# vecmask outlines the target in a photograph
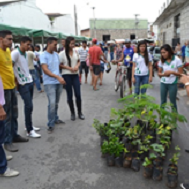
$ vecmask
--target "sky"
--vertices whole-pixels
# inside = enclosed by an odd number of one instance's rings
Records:
[[[43,13],[56,13],[71,14],[73,18],[74,8],[74,4],[76,5],[78,14],[78,23],[81,29],[84,29],[89,28],[89,19],[94,17],[93,16],[93,12],[92,7],[95,7],[95,16],[97,19],[100,18],[134,18],[134,14],[140,14],[139,18],[148,19],[149,22],[154,22],[159,15],[159,11],[163,5],[163,3],[168,0],[36,0],[37,6],[42,9]]]

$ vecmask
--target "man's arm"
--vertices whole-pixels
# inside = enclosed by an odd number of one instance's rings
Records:
[[[53,74],[48,68],[48,65],[46,64],[42,64],[42,69],[44,73],[50,77],[56,78],[61,84],[65,85],[66,84],[64,80],[61,76]]]
[[[7,119],[6,118],[6,112],[4,110],[3,106],[5,101],[4,96],[4,91],[2,81],[0,77],[0,121]]]
[[[114,60],[111,62],[115,63],[118,63],[123,61],[124,59],[124,54],[123,51],[119,60]]]
[[[152,62],[149,62],[149,67],[148,65],[149,69],[149,82],[152,82],[153,75],[153,71]]]
[[[180,77],[180,82],[184,84],[185,84],[185,89],[186,87],[187,94],[189,97],[189,85],[186,85],[188,82],[189,84],[189,76],[187,76],[183,74],[181,78]]]

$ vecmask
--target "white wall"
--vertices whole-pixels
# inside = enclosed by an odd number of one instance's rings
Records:
[[[61,32],[69,34],[71,34],[75,35],[75,30],[74,21],[72,17],[70,16],[72,15],[67,15],[63,16],[55,18],[55,21],[53,25],[52,30],[56,32]]]
[[[12,26],[23,27],[31,29],[41,29],[50,31],[66,33],[75,35],[75,30],[74,21],[71,15],[67,15],[59,17],[56,18],[54,23],[52,27],[49,19],[48,16],[43,13],[36,5],[36,0],[26,0],[28,1],[24,1],[12,3],[9,4],[4,6],[0,6],[0,23],[10,25]],[[79,30],[78,28],[79,32],[80,34],[80,28]]]
[[[48,18],[35,4],[35,0],[29,0],[25,2],[19,2],[13,3],[3,6],[0,7],[1,11],[0,12],[0,23],[14,26],[31,28],[32,29],[39,29],[50,30],[51,28],[50,22]]]

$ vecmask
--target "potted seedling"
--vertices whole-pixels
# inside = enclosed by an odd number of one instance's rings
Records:
[[[108,141],[109,139],[107,135],[107,133],[109,129],[109,125],[105,123],[105,124],[100,123],[100,121],[96,119],[94,119],[93,126],[96,130],[96,132],[100,135],[101,139],[100,145],[102,146],[102,145],[104,141]]]
[[[154,181],[158,181],[162,180],[163,174],[163,157],[165,156],[164,151],[164,149],[163,145],[157,144],[153,144],[149,146],[151,147],[150,148],[157,154],[157,158],[155,159],[154,159],[153,163],[154,167],[153,172],[153,179]]]
[[[131,167],[132,159],[132,155],[130,151],[125,148],[124,150],[124,154],[123,167],[126,168],[130,168]]]
[[[157,156],[153,153],[151,153],[149,159],[147,156],[145,159],[144,163],[142,165],[144,166],[144,170],[143,174],[145,178],[151,178],[153,174],[153,169],[154,165],[153,167],[153,161],[156,157]]]
[[[109,139],[109,143],[108,141],[104,141],[103,146],[102,144],[101,150],[103,154],[108,154],[107,159],[108,166],[114,166],[115,164],[115,157],[116,159],[116,164],[118,167],[118,162],[120,161],[121,162],[122,160],[122,165],[123,163],[123,156],[124,146],[123,144],[119,142],[119,138],[114,136],[113,136]],[[120,163],[119,165],[121,165],[121,163]]]
[[[109,141],[104,141],[101,147],[101,150],[102,154],[107,154],[107,162],[108,166],[115,166],[115,156],[114,151],[115,145],[114,147],[114,142],[112,139],[111,141],[107,142]]]
[[[167,180],[168,178],[167,186],[170,188],[176,188],[178,183],[178,160],[180,156],[180,149],[177,145],[175,148],[175,152],[176,151],[173,156],[170,160],[171,164],[170,162],[167,173]]]
[[[139,172],[140,170],[140,160],[138,151],[138,147],[141,143],[141,141],[142,140],[133,138],[132,145],[133,145],[132,154],[132,160],[131,167],[135,172]]]
[[[139,150],[140,155],[140,159],[143,161],[145,158],[149,156],[149,149],[150,141],[153,137],[149,135],[145,136],[145,139],[143,140],[141,145],[140,146],[140,152]]]

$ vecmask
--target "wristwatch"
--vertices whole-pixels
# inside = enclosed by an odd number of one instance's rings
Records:
[[[189,82],[188,81],[185,85],[185,86],[189,86]]]

